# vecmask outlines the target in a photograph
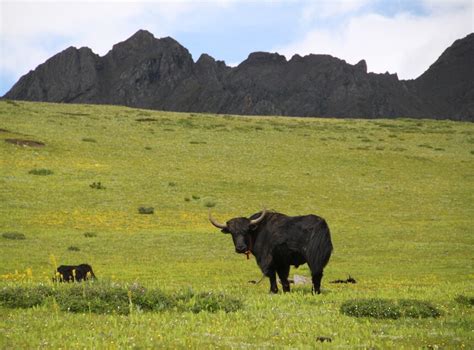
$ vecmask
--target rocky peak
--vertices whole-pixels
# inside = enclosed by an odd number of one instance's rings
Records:
[[[353,66],[358,70],[364,72],[362,73],[367,73],[367,64],[365,60],[363,59]]]
[[[189,51],[172,38],[168,37],[157,39],[148,31],[140,30],[126,40],[115,45],[105,57],[100,57],[86,47],[80,48],[70,47],[54,56],[20,79],[4,97],[8,98],[39,101],[113,104],[179,111],[219,113],[340,117],[423,117],[474,120],[474,33],[454,42],[426,72],[416,80],[400,81],[396,74],[383,74],[367,73],[367,64],[364,59],[353,65],[330,55],[312,54],[304,56],[295,55],[288,61],[279,53],[253,52],[238,67],[232,68],[206,54],[202,54],[195,64]]]
[[[240,64],[241,65],[254,65],[275,64],[284,64],[287,62],[285,56],[281,55],[277,53],[259,52],[254,52],[249,55],[247,59]]]

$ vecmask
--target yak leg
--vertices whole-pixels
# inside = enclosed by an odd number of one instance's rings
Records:
[[[289,264],[288,266],[280,267],[277,271],[279,277],[281,282],[282,286],[284,292],[290,292],[290,285],[288,279],[290,268]]]
[[[314,273],[312,273],[313,291],[313,293],[319,294],[321,293],[320,288],[321,284],[321,280],[323,275],[322,271],[318,271]]]
[[[270,269],[266,275],[269,277],[270,281],[270,293],[276,294],[277,292],[278,294],[278,286],[277,286],[275,270],[274,269]]]

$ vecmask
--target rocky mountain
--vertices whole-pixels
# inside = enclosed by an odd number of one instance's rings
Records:
[[[103,57],[96,55],[88,48],[69,48],[57,54],[21,78],[4,97],[10,99],[57,102],[114,104],[164,110],[235,114],[339,117],[386,118],[398,117],[437,118],[474,121],[474,33],[458,40],[442,54],[438,60],[419,78],[407,81],[399,80],[396,74],[376,74],[367,72],[367,66],[364,60],[354,65],[328,55],[293,56],[290,60],[276,53],[255,52],[239,65],[232,68],[206,54],[201,55],[195,63],[189,51],[172,38],[156,39],[150,32],[140,30],[127,40],[117,44]]]

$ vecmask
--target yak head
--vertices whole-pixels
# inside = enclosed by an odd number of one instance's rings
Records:
[[[221,229],[221,232],[228,234],[231,233],[235,248],[237,253],[246,253],[251,249],[250,244],[250,235],[253,229],[264,219],[266,212],[265,208],[261,213],[258,218],[252,219],[241,217],[231,219],[224,224],[217,222],[211,215],[209,210],[209,219],[212,224],[216,227]]]

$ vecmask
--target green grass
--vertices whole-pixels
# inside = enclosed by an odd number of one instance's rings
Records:
[[[0,348],[156,348],[267,347],[312,348],[324,345],[318,339],[332,339],[323,346],[338,348],[472,348],[474,270],[472,264],[474,243],[474,169],[473,162],[474,124],[461,122],[401,119],[395,120],[352,120],[221,116],[151,111],[111,106],[52,104],[0,101],[0,168],[0,232],[22,232],[27,240],[0,239],[0,287],[45,285],[62,289],[82,287],[52,285],[51,278],[57,265],[91,264],[99,280],[123,285],[137,283],[148,290],[159,290],[167,296],[183,295],[174,308],[126,314],[67,313],[50,297],[33,307],[18,309],[0,306]],[[312,295],[310,285],[294,286],[290,294],[268,295],[268,281],[250,285],[262,276],[254,260],[235,254],[231,238],[208,224],[208,209],[220,221],[257,212],[264,206],[292,215],[312,213],[325,217],[330,226],[335,250],[325,271],[321,296]],[[340,314],[343,303],[359,299],[404,300],[433,304],[441,314],[436,318],[401,317],[397,319],[361,318]],[[45,147],[21,147],[2,140],[25,138],[45,142]],[[31,176],[30,169],[54,169],[53,176]],[[358,284],[329,284],[331,280],[343,278],[350,274]],[[306,264],[289,274],[311,275]],[[107,187],[103,191],[94,190],[89,186],[99,180]],[[139,207],[154,208],[155,215],[140,215]],[[222,304],[234,311],[215,308]],[[158,301],[150,296],[149,306]]]

